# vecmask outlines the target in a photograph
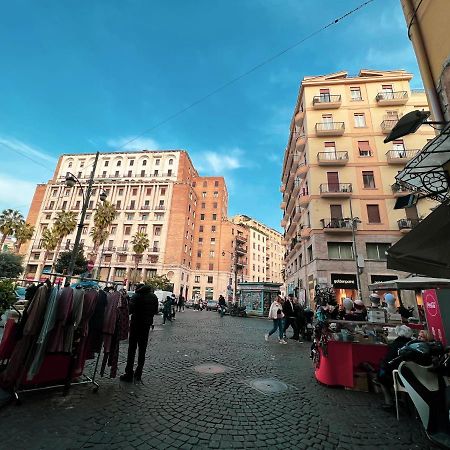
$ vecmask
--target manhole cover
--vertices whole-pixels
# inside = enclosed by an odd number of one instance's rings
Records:
[[[229,368],[225,366],[220,364],[216,364],[210,363],[212,364],[203,364],[197,365],[193,367],[194,371],[205,374],[218,374],[226,372]]]
[[[255,379],[249,381],[250,386],[254,389],[264,394],[274,394],[283,392],[288,389],[288,385],[278,380],[274,379]]]

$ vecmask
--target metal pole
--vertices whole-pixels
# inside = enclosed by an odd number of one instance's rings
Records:
[[[93,167],[89,181],[87,190],[85,196],[79,224],[73,248],[72,255],[68,269],[68,274],[65,282],[70,282],[70,280],[74,270],[76,257],[77,255],[81,238],[82,230],[84,226],[84,221],[90,198],[97,164],[99,156],[99,152],[97,152],[95,158]]]
[[[234,300],[237,305],[237,281],[238,277],[237,268],[237,251],[235,251],[234,258]]]
[[[355,220],[353,216],[352,205],[351,196],[350,199],[350,210],[351,224],[352,234],[353,248],[356,270],[357,289],[358,295],[358,299],[362,299],[361,290],[361,284],[359,271],[358,260],[358,256],[356,243],[356,239]]]

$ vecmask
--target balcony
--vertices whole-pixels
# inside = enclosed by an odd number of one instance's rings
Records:
[[[299,152],[303,151],[303,150],[306,143],[306,137],[307,136],[298,134],[298,135],[296,138],[295,147],[298,153]]]
[[[405,164],[415,157],[420,151],[419,149],[404,150],[400,149],[401,150],[391,150],[386,153],[387,161],[390,164]]]
[[[301,110],[300,110],[296,113],[295,118],[295,124],[300,127],[303,121],[305,116],[305,112]]]
[[[166,209],[165,206],[166,205],[158,205],[153,209],[160,211],[164,211]]]
[[[408,100],[408,91],[396,91],[394,92],[385,91],[379,92],[376,96],[376,100],[379,106],[384,106],[405,105]]]
[[[243,242],[243,243],[247,242],[247,238],[243,235],[241,234],[237,234],[236,237],[236,241],[239,242]]]
[[[150,210],[151,206],[150,208],[150,205],[142,205],[140,209],[143,210]]]
[[[126,246],[124,247],[117,247],[117,253],[126,253],[128,251],[128,247]]]
[[[380,125],[383,133],[385,134],[389,134],[397,123],[399,119],[394,117],[395,118],[386,118],[382,121]]]
[[[111,253],[115,251],[115,247],[106,247],[102,250],[105,254],[107,253]]]
[[[282,228],[283,226],[283,228],[285,227],[287,223],[287,219],[283,217],[280,224]]]
[[[288,203],[284,200],[283,200],[280,205],[280,208],[284,210],[286,207],[286,203]]]
[[[420,219],[412,219],[404,218],[397,221],[399,229],[402,233],[406,233],[417,226],[420,222]]]
[[[317,156],[319,166],[320,165],[334,165],[332,166],[341,165],[346,165],[349,159],[348,152],[346,151],[331,151],[327,152],[319,152]]]
[[[286,188],[284,184],[283,183],[280,187],[280,192],[283,193],[285,192],[285,188]]]
[[[351,219],[337,218],[321,219],[321,221],[324,232],[333,233],[352,233],[352,223]]]
[[[308,193],[303,192],[299,194],[297,202],[297,205],[302,207],[306,207],[310,203],[311,197]]]
[[[152,247],[148,249],[148,252],[153,253],[159,253],[160,249],[159,247]]]
[[[397,183],[395,183],[391,185],[392,193],[393,193],[395,197],[397,197],[409,194],[410,192],[411,191]]]
[[[323,122],[321,123],[316,123],[315,128],[317,136],[339,136],[343,135],[345,130],[345,126],[344,122]]]
[[[320,195],[325,198],[330,197],[336,197],[347,198],[352,195],[352,183],[334,183],[330,184],[326,183],[320,185]]]
[[[136,205],[132,204],[130,205],[129,205],[124,209],[129,210],[134,210],[138,209],[136,207]]]
[[[308,165],[304,163],[300,163],[297,168],[295,174],[296,178],[303,179],[306,175],[309,169]]]
[[[237,254],[244,255],[247,253],[247,250],[244,248],[240,246],[236,246],[236,248],[235,249]]]
[[[313,99],[313,105],[314,109],[335,109],[340,107],[341,105],[341,95],[340,95],[321,94],[323,95],[314,96]]]

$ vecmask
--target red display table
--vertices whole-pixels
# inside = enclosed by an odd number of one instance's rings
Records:
[[[323,353],[322,348],[319,348],[320,355],[319,366],[315,371],[315,377],[321,383],[332,386],[342,386],[352,388],[354,387],[354,373],[358,371],[358,367],[361,363],[366,362],[370,363],[374,368],[378,368],[380,362],[387,353],[387,345],[383,344],[372,344],[349,342],[333,341],[329,341],[327,346],[329,351],[326,357]]]

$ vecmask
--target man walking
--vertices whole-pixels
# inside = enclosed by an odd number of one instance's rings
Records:
[[[283,303],[283,312],[285,317],[284,332],[284,337],[286,337],[286,330],[291,326],[293,330],[293,335],[290,339],[299,340],[299,331],[297,325],[297,320],[296,315],[294,309],[294,296],[292,293],[288,295],[288,299]]]
[[[153,287],[141,284],[136,287],[136,290],[130,301],[129,307],[129,311],[131,315],[128,352],[127,361],[125,372],[120,378],[121,381],[132,382],[134,377],[135,381],[141,381],[142,374],[144,366],[150,328],[153,323],[153,317],[158,311],[158,299],[154,292]],[[139,347],[138,356],[138,361],[136,369],[133,374],[134,363],[137,347]]]

